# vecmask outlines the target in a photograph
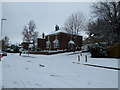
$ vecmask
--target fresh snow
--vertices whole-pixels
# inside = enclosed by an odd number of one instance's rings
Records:
[[[89,64],[101,65],[105,66],[118,67],[118,59],[112,58],[90,58],[90,54],[88,53],[84,53],[80,59],[80,64],[77,63],[77,58],[79,54],[75,54],[72,52],[68,53],[65,53],[53,55],[25,55],[19,56],[19,54],[8,54],[8,56],[4,57],[3,56],[2,63],[2,87],[5,88],[118,88],[118,70],[109,69],[97,67],[95,67],[83,65],[85,63],[84,61],[85,55],[87,55]]]
[[[0,89],[2,89],[2,64],[0,60]],[[1,59],[1,58],[0,57],[0,59]]]
[[[56,35],[60,33],[70,34],[72,33],[67,32],[62,26],[59,30],[51,32],[45,36],[52,35]],[[81,36],[78,34],[74,34],[76,33],[72,34],[74,35]]]
[[[59,29],[61,30],[54,31],[46,35],[51,35],[61,33],[67,33],[68,35],[68,32],[63,29]]]

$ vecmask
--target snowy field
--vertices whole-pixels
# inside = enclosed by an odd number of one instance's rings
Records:
[[[92,64],[106,66],[114,67],[118,67],[118,59],[101,58],[90,58],[90,54],[88,53],[84,53],[80,59],[80,64],[77,63],[77,58],[78,54],[72,54],[72,51],[71,53],[67,53],[54,55],[24,55],[20,56],[17,54],[8,54],[8,56],[3,58],[2,61],[2,87],[5,88],[118,88],[118,70],[103,68],[90,66],[82,65],[85,63],[84,60],[84,56],[87,55],[88,55],[88,62],[86,63]]]

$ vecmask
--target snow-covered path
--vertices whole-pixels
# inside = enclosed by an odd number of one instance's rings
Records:
[[[50,55],[26,55],[20,56],[17,54],[10,54],[6,57],[3,58],[2,63],[2,76],[3,74],[2,81],[2,87],[9,88],[118,88],[118,72],[117,70],[107,69],[96,67],[92,67],[84,65],[83,66],[84,60],[84,55],[88,54],[86,52],[81,59],[81,63],[79,64],[76,63],[78,54],[72,55],[68,55],[71,53],[64,53],[66,54]],[[115,67],[118,67],[118,59],[110,59],[104,58],[106,59],[102,59],[90,58],[88,55],[88,63],[103,65]]]

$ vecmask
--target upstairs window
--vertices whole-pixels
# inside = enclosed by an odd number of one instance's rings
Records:
[[[48,36],[48,41],[50,41],[50,36]]]
[[[59,41],[57,39],[53,41],[54,47],[55,48],[59,48]]]
[[[46,48],[49,49],[50,47],[50,41],[47,41],[46,44]]]

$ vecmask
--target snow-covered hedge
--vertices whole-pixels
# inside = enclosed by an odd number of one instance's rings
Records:
[[[94,44],[89,47],[90,54],[91,52],[91,57],[96,58],[102,58],[109,57],[109,52],[107,51],[105,46],[101,44]]]

